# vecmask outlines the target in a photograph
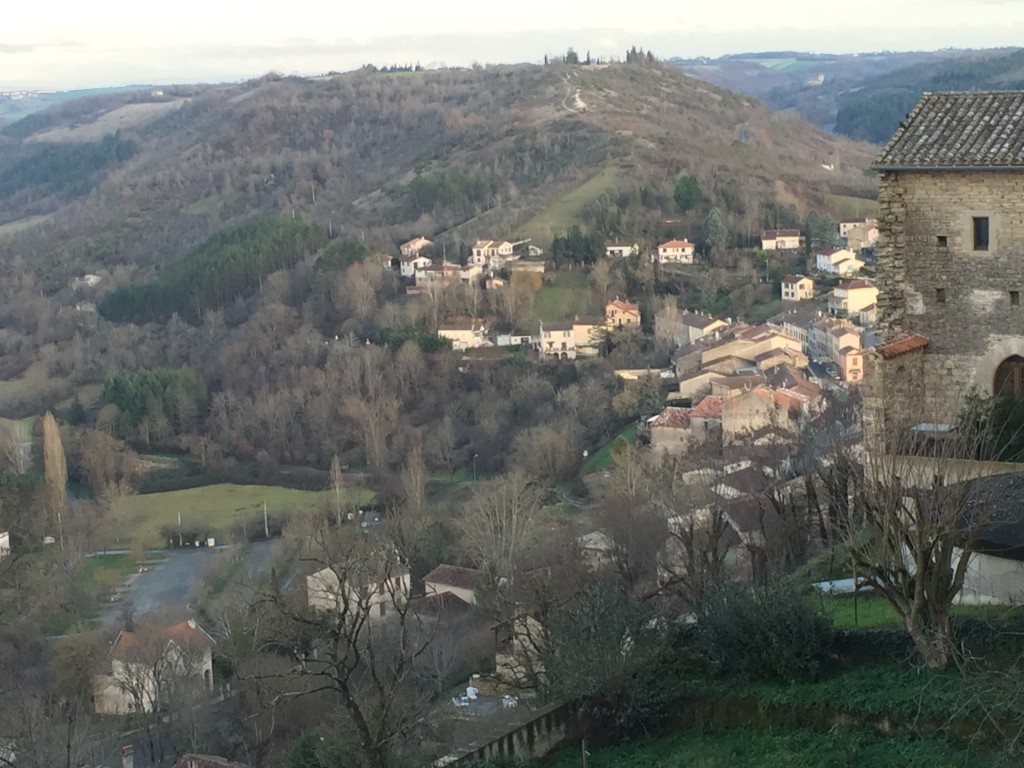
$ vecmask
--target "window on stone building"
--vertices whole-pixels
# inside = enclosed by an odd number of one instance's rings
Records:
[[[937,235],[937,245],[940,247],[948,247],[948,236],[944,235]]]
[[[944,303],[946,300],[946,293],[945,288],[936,288],[936,301],[939,303]]]
[[[996,395],[1011,394],[1019,395],[1024,394],[1024,357],[1014,355],[1004,360],[999,366],[996,371],[993,384],[993,390]]]
[[[1009,292],[1011,306],[1020,306],[1020,291],[1014,290]]]
[[[987,251],[989,248],[989,217],[973,217],[973,242],[975,251]]]

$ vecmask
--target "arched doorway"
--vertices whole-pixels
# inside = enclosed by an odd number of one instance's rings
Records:
[[[996,369],[993,382],[993,394],[997,396],[1007,394],[1024,395],[1024,357],[1017,355],[1013,355],[1003,360]]]

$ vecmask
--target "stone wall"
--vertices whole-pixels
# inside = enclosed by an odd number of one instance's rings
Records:
[[[952,414],[973,387],[983,394],[991,394],[995,369],[1008,355],[1024,353],[1024,304],[1012,304],[1011,291],[1024,292],[1024,173],[1012,172],[901,172],[883,173],[879,193],[880,215],[878,324],[883,336],[900,331],[914,331],[930,338],[926,356],[924,405],[930,420],[953,421]],[[988,251],[973,251],[973,216],[988,216],[990,241]]]
[[[473,760],[484,760],[502,764],[536,759],[548,754],[564,744],[581,738],[584,732],[582,724],[576,716],[576,705],[570,702],[545,707],[533,718],[485,744],[458,751],[435,762],[435,766],[452,766]]]

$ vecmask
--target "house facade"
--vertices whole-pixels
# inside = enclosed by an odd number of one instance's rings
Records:
[[[695,251],[695,245],[686,240],[671,240],[658,246],[654,260],[661,264],[672,263],[678,263],[689,264],[693,263]]]
[[[781,297],[783,301],[790,301],[797,302],[814,298],[814,282],[811,278],[801,275],[791,275],[783,278],[781,282]]]
[[[828,296],[828,310],[832,315],[844,314],[849,317],[858,317],[862,310],[877,304],[878,294],[878,289],[872,282],[865,280],[840,281]]]
[[[445,564],[440,564],[424,577],[425,596],[438,595],[450,593],[468,604],[473,605],[477,604],[476,591],[482,577],[482,572],[474,569]]]
[[[617,329],[640,326],[640,310],[639,305],[617,298],[605,305],[605,325],[610,329]]]
[[[487,343],[485,326],[481,323],[476,321],[465,321],[461,322],[449,323],[439,326],[437,332],[440,337],[450,340],[454,350],[458,351],[485,346]]]
[[[200,690],[211,691],[213,687],[212,650],[216,641],[194,620],[190,619],[155,632],[141,633],[127,630],[120,632],[108,651],[107,658],[110,664],[110,674],[97,675],[94,680],[94,707],[98,714],[123,715],[135,712],[152,712],[161,705],[161,700],[173,685],[190,684]]]
[[[514,255],[514,245],[509,241],[478,240],[473,246],[469,262],[479,267],[499,270],[504,268],[504,262]]]
[[[543,357],[570,360],[576,359],[577,354],[572,322],[545,323],[541,322],[540,327],[540,352]]]
[[[635,243],[631,245],[616,244],[610,245],[606,245],[606,256],[614,258],[624,258],[637,255],[639,252],[639,245]]]
[[[815,252],[815,268],[822,272],[844,276],[855,275],[859,273],[864,264],[853,251],[845,248],[831,248]]]
[[[405,243],[401,244],[399,249],[402,257],[407,257],[416,256],[425,248],[433,244],[432,242],[424,237],[419,236]]]
[[[804,247],[805,243],[805,239],[797,229],[783,229],[779,230],[768,230],[761,232],[761,250],[796,250]]]
[[[986,397],[1003,392],[1024,392],[1024,318],[1020,298],[1024,282],[1024,152],[1024,92],[926,93],[874,163],[880,174],[879,198],[881,231],[878,246],[878,320],[880,341],[876,355],[867,360],[869,393],[865,394],[865,412],[878,436],[912,413],[915,420],[948,423],[962,406],[964,394],[973,388]]]
[[[417,271],[431,266],[433,260],[415,253],[407,255],[403,254],[399,260],[399,271],[401,276],[405,278],[415,278]]]
[[[339,612],[346,608],[354,613],[365,611],[368,619],[377,620],[385,618],[391,609],[408,601],[411,587],[410,573],[407,567],[394,561],[388,553],[382,553],[380,561],[373,563],[361,563],[353,567],[343,566],[339,568],[344,578],[344,584],[338,570],[330,567],[322,568],[306,577],[308,606],[314,610]]]

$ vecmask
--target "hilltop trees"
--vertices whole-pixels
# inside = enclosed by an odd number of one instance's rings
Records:
[[[673,199],[677,208],[680,213],[685,213],[693,209],[704,201],[704,195],[700,187],[700,183],[696,176],[689,174],[678,177],[673,190]]]

